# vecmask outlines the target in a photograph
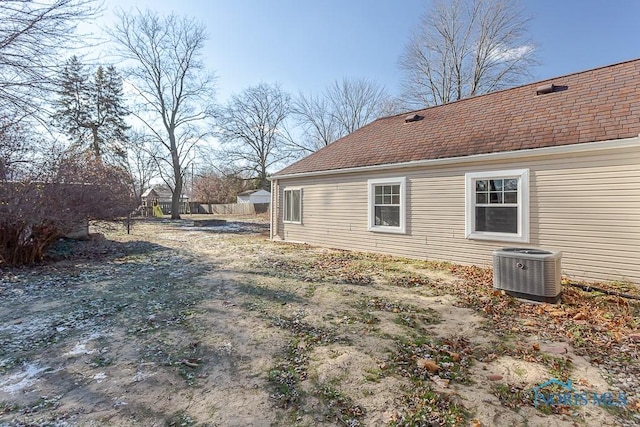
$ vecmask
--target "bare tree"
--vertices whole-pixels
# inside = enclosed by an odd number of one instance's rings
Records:
[[[301,143],[295,144],[296,148],[309,152],[315,151],[352,132],[388,112],[388,107],[392,105],[389,96],[384,88],[367,79],[345,79],[341,81],[336,81],[319,97],[300,95],[295,102],[293,111],[303,130],[304,139]]]
[[[33,155],[33,143],[34,137],[29,130],[30,126],[26,122],[25,118],[14,114],[8,115],[1,114],[0,117],[0,181],[6,180],[8,181],[18,179],[24,172],[25,166],[29,165]]]
[[[211,168],[198,173],[194,179],[192,199],[197,202],[209,205],[209,212],[211,212],[211,204],[220,203],[235,203],[237,194],[243,189],[245,181],[239,174],[230,170],[220,171]]]
[[[74,31],[78,23],[95,15],[100,10],[93,0],[58,0],[48,1],[26,0],[0,0],[0,65],[0,111],[17,111],[37,115],[41,109],[41,103],[48,91],[53,89],[51,84],[62,51],[77,44],[78,38]]]
[[[302,135],[303,139],[299,142],[292,140],[293,148],[298,148],[302,155],[315,151],[337,140],[341,135],[338,125],[329,102],[325,96],[318,97],[311,95],[308,97],[301,93],[295,101],[293,105],[293,112],[302,129]]]
[[[149,187],[151,180],[159,176],[158,168],[152,153],[158,153],[160,150],[155,139],[148,137],[145,133],[134,130],[130,130],[127,140],[127,158],[126,167],[130,177],[131,187],[137,203],[141,204],[141,197],[145,190]]]
[[[261,187],[265,189],[269,188],[267,177],[269,167],[285,159],[290,156],[290,152],[286,151],[286,144],[290,139],[286,126],[286,120],[290,112],[290,96],[277,85],[262,83],[244,90],[241,94],[232,96],[226,107],[222,109],[218,122],[218,135],[221,141],[226,147],[225,151],[226,157],[232,162],[236,162],[255,174],[260,181]]]
[[[348,79],[344,79],[340,82],[336,82],[327,90],[327,96],[333,111],[333,114],[341,130],[347,133],[351,133],[378,117],[382,107],[388,98],[386,91],[370,80],[362,79],[352,80]]]
[[[194,20],[173,15],[162,17],[151,11],[127,13],[121,11],[118,15],[118,22],[110,34],[122,49],[120,54],[134,64],[129,70],[128,77],[139,103],[132,113],[144,124],[149,133],[163,149],[153,155],[162,177],[172,192],[172,219],[179,219],[180,196],[183,190],[184,176],[189,164],[194,146],[202,140],[206,133],[201,131],[203,123],[213,116],[214,81],[212,76],[207,73],[200,58],[207,37],[205,27]]]
[[[418,108],[445,103],[515,85],[527,77],[532,66],[536,64],[534,44],[528,39],[527,25],[530,20],[525,15],[517,0],[435,0],[423,16],[420,24],[407,45],[400,59],[400,66],[404,73],[404,99],[408,104]]]

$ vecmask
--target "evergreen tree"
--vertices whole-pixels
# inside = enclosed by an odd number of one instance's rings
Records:
[[[72,148],[82,151],[87,149],[95,158],[121,164],[126,158],[126,151],[125,147],[127,126],[124,120],[128,113],[125,107],[122,85],[122,79],[114,66],[110,65],[105,68],[99,66],[91,79],[85,67],[75,55],[68,60],[62,74],[56,114],[54,116],[60,129],[68,133],[73,143]]]

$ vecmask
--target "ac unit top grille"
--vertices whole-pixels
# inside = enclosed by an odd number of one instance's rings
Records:
[[[555,252],[547,250],[538,249],[534,248],[502,248],[493,252],[493,255],[504,256],[516,258],[541,259],[541,260],[559,257],[561,256],[561,252]]]

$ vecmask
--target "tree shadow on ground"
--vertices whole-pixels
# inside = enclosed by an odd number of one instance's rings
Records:
[[[309,301],[292,292],[284,290],[274,289],[262,286],[246,283],[238,283],[235,288],[242,293],[253,296],[267,299],[273,302],[286,303],[298,303],[303,304]]]
[[[133,241],[121,242],[110,240],[99,234],[93,234],[89,240],[82,240],[60,239],[51,246],[46,254],[45,263],[66,260],[82,260],[109,259],[130,255],[142,255],[156,252],[169,250],[169,248],[153,243],[146,241]]]

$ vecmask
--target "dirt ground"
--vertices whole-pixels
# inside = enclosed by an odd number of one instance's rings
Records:
[[[121,227],[97,229],[106,236],[82,243],[59,242],[52,254],[60,260],[32,268],[2,270],[0,281],[0,426],[399,426],[442,425],[509,426],[640,425],[639,404],[633,387],[612,381],[609,368],[562,334],[526,329],[528,320],[511,318],[514,328],[506,328],[486,307],[523,304],[487,288],[483,311],[473,307],[459,290],[465,280],[448,270],[417,261],[269,241],[265,218],[231,218],[227,226],[194,226],[192,221],[139,221],[128,235]],[[571,382],[571,396],[587,397],[579,404],[546,402],[535,407],[533,388],[553,378]],[[633,376],[638,362],[638,345],[620,338],[625,357],[616,359],[616,366]],[[556,383],[541,389],[547,396],[568,394]],[[548,310],[545,305],[526,310]]]

